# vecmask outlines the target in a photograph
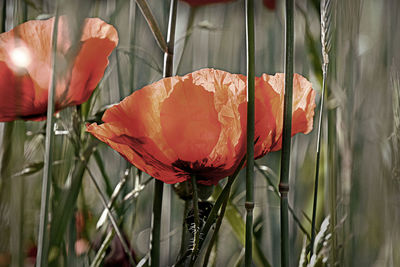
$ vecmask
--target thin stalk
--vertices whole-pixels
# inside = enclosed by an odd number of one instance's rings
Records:
[[[324,64],[323,69],[324,67],[323,76],[323,83],[321,95],[320,109],[318,125],[317,141],[316,154],[315,178],[314,189],[314,194],[312,214],[311,231],[311,238],[310,247],[311,255],[312,257],[314,251],[313,249],[316,232],[315,226],[316,222],[317,201],[318,195],[319,174],[320,156],[321,139],[322,131],[322,122],[324,102],[325,97],[326,75],[326,71],[327,65]]]
[[[107,210],[108,216],[110,220],[114,230],[119,238],[124,251],[128,257],[129,261],[132,266],[136,266],[135,260],[134,260],[130,251],[130,249],[125,239],[122,234],[121,230],[120,230],[115,218],[107,204],[107,201],[101,189],[94,176],[88,167],[86,167],[86,168],[93,183],[100,197],[103,207]]]
[[[323,80],[321,96],[320,109],[318,127],[317,140],[316,159],[315,174],[314,197],[313,210],[312,217],[311,240],[310,249],[312,257],[314,250],[313,250],[316,231],[315,229],[316,219],[317,202],[318,190],[319,168],[320,162],[320,153],[322,130],[322,121],[323,115],[325,94],[326,88],[326,83],[329,60],[330,40],[330,25],[331,11],[330,13],[331,1],[329,0],[322,0],[320,4],[321,16],[321,51],[323,60],[322,65]]]
[[[214,243],[216,242],[218,235],[219,230],[222,224],[223,218],[225,214],[226,209],[229,199],[229,197],[226,197],[222,205],[221,210],[216,223],[214,231],[206,251],[205,257],[204,255],[203,267],[207,267],[210,255],[211,255],[212,249],[214,247]]]
[[[198,193],[196,176],[194,174],[191,179],[192,185],[193,197],[192,201],[194,214],[194,227],[195,225],[194,233],[194,237],[193,246],[190,264],[189,266],[194,266],[195,261],[199,250],[200,228],[199,210],[198,205]]]
[[[128,177],[130,172],[130,168],[127,168],[122,179],[120,181],[116,186],[113,191],[111,195],[110,199],[107,204],[108,209],[113,209],[114,204],[117,198],[125,185],[127,181],[127,177]],[[102,226],[106,219],[107,213],[108,213],[106,209],[104,209],[96,225],[96,229],[98,229]]]
[[[167,37],[167,49],[164,54],[164,58],[163,77],[171,77],[173,74],[173,58],[174,54],[175,36],[176,23],[177,13],[177,0],[171,0],[170,6],[169,21]]]
[[[150,8],[147,3],[146,0],[136,0],[137,5],[138,5],[154,36],[157,42],[157,43],[163,52],[168,52],[168,40],[166,44],[159,26],[152,13]],[[173,0],[172,2],[171,0],[171,7],[173,3],[173,2],[177,2]]]
[[[228,181],[227,183],[218,197],[214,205],[209,214],[205,223],[201,230],[200,235],[202,237],[199,241],[198,250],[200,251],[208,233],[215,221],[218,213],[222,205],[226,198],[229,198],[231,188],[234,181],[236,180],[237,176],[244,164],[246,157],[244,157],[239,164],[237,168],[234,173],[230,176],[229,175]],[[182,258],[186,256],[185,254]]]
[[[246,214],[245,249],[245,266],[248,267],[252,265],[252,255],[253,221],[254,199],[254,145],[255,111],[255,60],[254,13],[254,0],[246,0],[246,35],[247,57],[247,154],[246,177],[246,203],[245,201]]]
[[[6,26],[7,10],[7,1],[5,0],[3,0],[2,13],[2,17],[1,32],[5,32],[6,30]]]
[[[160,266],[160,249],[161,221],[162,203],[163,187],[164,183],[156,179],[155,178],[154,198],[153,203],[153,213],[152,228],[150,256],[150,266],[156,267]]]
[[[135,63],[133,51],[133,47],[135,46],[136,27],[135,23],[136,17],[136,9],[135,2],[134,0],[130,0],[129,11],[129,29],[128,27],[129,33],[129,56],[130,68],[129,83],[129,87],[130,93],[133,93],[134,88],[134,69]]]
[[[294,35],[294,0],[286,0],[286,43],[285,66],[285,83],[284,106],[282,141],[281,166],[279,190],[281,197],[281,212],[280,216],[281,220],[281,266],[285,267],[289,266],[289,236],[288,213],[288,202],[289,180],[290,156],[291,143],[292,109],[293,81],[293,57]]]
[[[53,143],[54,134],[53,130],[54,120],[54,101],[55,89],[57,81],[56,73],[55,69],[56,65],[57,45],[59,14],[58,5],[58,1],[56,1],[56,11],[52,36],[52,63],[51,61],[52,72],[50,86],[48,93],[47,119],[46,124],[45,154],[44,163],[42,187],[40,216],[38,240],[38,247],[36,259],[36,266],[47,266],[48,260],[48,242],[47,238],[48,234],[47,228],[48,220],[48,208],[50,192],[50,181],[52,173],[52,165]]]
[[[160,266],[160,245],[161,223],[162,202],[163,194],[163,187],[164,183],[161,181],[156,179],[155,182],[153,208],[152,233],[151,237],[150,266],[154,266],[156,267]],[[167,41],[164,57],[163,77],[171,77],[173,73],[173,59],[175,39],[175,34],[177,11],[177,0],[171,0],[170,5],[169,22],[168,24]],[[137,0],[137,2],[143,13],[143,10],[139,3],[142,1]]]
[[[94,148],[98,141],[93,138],[90,138],[86,145],[85,149],[79,153],[79,159],[75,165],[71,175],[71,183],[68,191],[62,194],[58,205],[52,210],[54,210],[52,222],[50,228],[50,246],[58,248],[62,242],[65,231],[67,227],[67,223],[73,215],[76,203],[81,186],[84,173],[86,167],[93,152]]]
[[[99,267],[101,264],[106,254],[106,250],[107,250],[111,242],[115,235],[115,231],[113,229],[108,232],[108,233],[96,254],[94,259],[90,265],[90,267]]]

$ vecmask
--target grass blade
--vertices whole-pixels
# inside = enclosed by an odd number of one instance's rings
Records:
[[[255,49],[254,16],[254,0],[246,0],[246,35],[247,57],[247,154],[246,177],[246,200],[245,204],[246,212],[246,219],[245,264],[246,267],[251,266],[252,262],[253,215],[254,205],[254,145],[255,111]]]
[[[128,257],[129,261],[132,266],[136,266],[136,263],[132,256],[130,249],[125,239],[122,234],[121,230],[120,230],[116,220],[115,219],[108,205],[105,197],[101,190],[101,189],[95,178],[89,168],[86,168],[93,183],[94,184],[99,195],[102,203],[104,207],[107,211],[108,215],[114,230],[116,233],[120,241],[124,251]]]
[[[281,239],[281,267],[289,267],[289,236],[288,213],[288,202],[289,180],[290,155],[291,145],[292,108],[293,86],[293,58],[294,36],[294,0],[286,0],[286,43],[285,66],[285,83],[284,106],[282,142],[281,166],[279,190],[281,195]]]
[[[74,169],[71,175],[71,184],[68,191],[62,193],[61,198],[58,205],[54,209],[53,219],[51,224],[50,231],[50,248],[54,247],[57,248],[59,247],[62,241],[68,223],[70,219],[73,215],[76,203],[81,187],[83,176],[91,155],[97,142],[94,138],[90,138],[88,143],[84,151],[80,153],[79,161],[75,164]]]
[[[48,92],[48,102],[47,111],[46,132],[45,149],[44,166],[41,199],[40,218],[38,240],[38,247],[36,261],[36,266],[47,266],[48,258],[48,242],[47,238],[48,234],[47,228],[48,218],[48,209],[50,190],[50,181],[52,173],[52,169],[53,139],[54,135],[53,131],[54,119],[54,101],[55,89],[57,81],[56,73],[55,69],[56,63],[57,46],[58,28],[59,15],[58,14],[58,1],[56,1],[56,12],[53,29],[52,38],[52,52],[51,61],[52,73],[50,85]]]
[[[147,3],[146,0],[136,0],[136,2],[140,9],[150,28],[156,40],[158,45],[161,49],[163,52],[167,53],[168,51],[168,46],[158,25],[156,20],[153,15],[150,8]]]

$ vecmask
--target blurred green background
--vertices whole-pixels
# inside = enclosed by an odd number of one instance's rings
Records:
[[[327,216],[333,216],[335,224],[330,232],[321,230],[319,257],[327,261],[321,266],[400,266],[400,129],[400,0],[377,1],[371,0],[333,1],[331,25],[332,41],[327,87],[327,99],[323,119],[322,152],[317,217],[318,229]],[[33,266],[37,239],[41,191],[45,122],[18,122],[0,123],[1,165],[0,192],[0,266]],[[68,15],[69,21],[78,22],[85,17],[99,17],[117,28],[120,41],[110,58],[110,62],[103,79],[91,99],[88,119],[92,118],[107,105],[115,103],[146,85],[162,78],[162,54],[143,16],[133,0],[104,0],[82,1],[60,1],[60,13]],[[84,148],[75,145],[71,140],[74,134],[83,135],[84,121],[77,124],[71,119],[77,112],[75,107],[61,111],[57,117],[51,201],[51,221],[55,221],[65,207],[59,205],[64,195],[79,193],[77,202],[66,202],[74,214],[65,219],[65,231],[58,232],[60,243],[50,249],[50,259],[55,266],[89,266],[101,244],[112,230],[107,219],[97,230],[96,225],[103,211],[99,196],[85,171],[81,186],[73,192],[77,158]],[[293,137],[289,201],[299,222],[290,215],[290,266],[302,266],[301,257],[306,237],[299,224],[303,225],[309,234],[313,199],[316,139],[316,126],[322,81],[319,1],[296,0],[295,5],[295,71],[308,78],[317,92],[317,106],[313,132]],[[195,8],[179,1],[174,61],[174,73],[181,75],[206,67],[221,69],[234,73],[246,74],[246,59],[244,1],[239,0],[228,3],[208,5]],[[144,258],[149,251],[149,242],[154,181],[145,174],[141,174],[117,153],[103,144],[98,144],[87,165],[109,199],[118,184],[122,188],[115,200],[115,215],[138,261]],[[257,161],[255,185],[256,202],[254,222],[255,250],[266,258],[272,266],[280,266],[280,220],[279,198],[266,180],[265,175],[276,185],[279,172],[280,152],[274,152]],[[263,6],[262,1],[256,0],[256,74],[284,72],[285,26],[284,1],[277,0],[275,9],[271,10]],[[234,184],[229,206],[209,266],[241,266],[243,259],[243,225],[245,186],[244,174]],[[180,248],[184,203],[174,192],[171,185],[165,185],[163,198],[161,260],[163,266],[170,266],[176,262]],[[2,30],[7,31],[24,21],[47,15],[54,16],[54,1],[50,0],[0,0]],[[169,1],[147,0],[162,31],[166,35],[168,21]],[[107,265],[107,258],[127,260],[116,238],[101,264]],[[263,266],[263,260],[255,260],[254,265]]]

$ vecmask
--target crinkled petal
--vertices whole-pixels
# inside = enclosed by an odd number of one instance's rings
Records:
[[[256,158],[261,157],[270,151],[276,151],[281,149],[281,144],[283,125],[283,110],[284,88],[284,74],[279,73],[272,76],[264,74],[260,78],[256,78],[256,84],[258,84],[256,91],[261,89],[265,95],[265,100],[264,105],[267,105],[271,107],[271,114],[275,121],[275,128],[268,137],[271,141],[265,142],[266,141],[261,139],[257,142],[263,142],[260,148],[255,152]],[[293,85],[292,127],[292,136],[298,133],[302,133],[307,134],[313,129],[313,119],[315,106],[315,92],[312,88],[312,84],[299,74],[294,74]],[[263,128],[266,124],[261,124]],[[259,147],[257,143],[255,147]]]
[[[28,75],[16,76],[8,66],[5,62],[0,62],[0,121],[13,121],[17,117],[29,116],[33,107],[33,103],[35,95],[34,87],[32,81]]]
[[[200,183],[207,184],[214,184],[219,180],[233,173],[240,161],[244,155],[245,147],[243,141],[245,134],[243,121],[245,108],[245,84],[243,76],[233,75],[226,72],[209,69],[205,69],[180,77],[166,78],[147,86],[127,97],[119,104],[107,110],[103,117],[104,124],[100,125],[93,124],[87,127],[88,131],[115,149],[133,164],[150,175],[167,183],[174,183],[189,179],[191,175],[196,175]]]
[[[118,41],[117,33],[113,26],[107,24],[99,19],[86,19],[81,40],[81,45],[78,50],[75,57],[70,58],[71,54],[75,55],[69,36],[67,19],[62,16],[59,23],[58,36],[58,51],[56,65],[58,73],[55,102],[56,110],[69,106],[83,103],[88,99],[103,75],[108,62],[107,58]],[[30,104],[30,110],[26,110],[22,115],[14,118],[31,119],[36,120],[45,118],[47,106],[47,96],[52,72],[51,63],[51,41],[54,18],[46,20],[34,20],[24,23],[5,33],[0,34],[0,61],[4,62],[11,70],[16,79],[22,75],[31,81],[34,89],[28,97],[33,99]],[[22,64],[14,59],[15,51],[22,51]],[[8,85],[1,90],[13,91],[15,87]],[[22,112],[13,112],[18,116]],[[21,96],[22,100],[27,96]]]

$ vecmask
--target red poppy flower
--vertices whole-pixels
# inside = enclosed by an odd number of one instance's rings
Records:
[[[276,0],[263,0],[263,2],[264,6],[271,10],[274,10],[276,7]]]
[[[208,185],[215,184],[221,179],[233,173],[246,153],[246,114],[247,110],[246,93],[246,76],[210,69],[203,69],[181,77],[177,76],[163,79],[137,91],[106,111],[102,119],[105,123],[99,125],[95,123],[87,126],[87,131],[116,150],[125,158],[137,167],[152,176],[167,183],[176,183],[190,179],[191,175],[195,175],[200,183]],[[271,76],[265,74],[256,80],[255,156],[260,157],[270,151],[279,149],[282,128],[283,74]],[[315,104],[314,101],[315,93],[307,79],[295,74],[293,116],[293,133],[311,131]]]
[[[41,120],[45,118],[47,109],[47,96],[52,72],[51,65],[51,48],[52,30],[54,23],[54,18],[47,20],[34,20],[24,23],[5,33],[0,34],[0,121],[11,121],[19,118],[29,120]],[[108,64],[108,57],[119,41],[114,27],[97,18],[86,19],[82,32],[80,46],[76,47],[70,42],[68,27],[68,20],[64,17],[60,17],[58,32],[58,42],[57,69],[59,73],[56,86],[55,105],[56,110],[83,103],[88,99],[98,83],[101,79]],[[71,61],[71,55],[76,55]]]
[[[209,4],[218,3],[230,2],[234,0],[181,0],[187,3],[192,6],[200,6]]]

